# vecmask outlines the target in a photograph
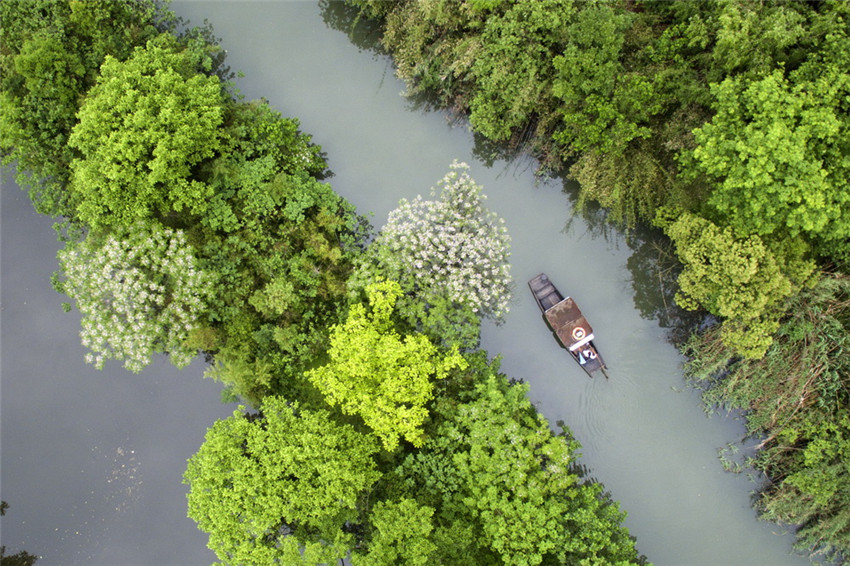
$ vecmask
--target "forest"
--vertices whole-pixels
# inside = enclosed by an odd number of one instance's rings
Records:
[[[639,225],[655,225],[669,238],[669,254],[677,260],[677,305],[705,315],[681,346],[688,359],[687,376],[704,391],[708,408],[746,410],[748,432],[759,444],[750,464],[769,478],[754,503],[764,519],[796,526],[797,548],[839,562],[850,550],[850,422],[850,356],[850,192],[847,187],[850,147],[850,73],[849,4],[839,1],[593,1],[551,0],[515,2],[497,0],[388,3],[372,0],[352,0],[351,26],[363,21],[379,28],[380,50],[390,54],[411,98],[469,120],[470,128],[505,154],[529,154],[539,159],[542,173],[566,173],[580,184],[577,207],[603,206],[611,222],[627,230]]]
[[[0,2],[0,154],[40,213],[54,217],[61,243],[54,286],[82,316],[81,339],[87,362],[100,369],[110,359],[137,373],[163,353],[179,368],[203,354],[208,376],[222,383],[224,399],[242,403],[232,415],[213,424],[186,469],[188,514],[209,537],[208,544],[223,564],[367,564],[642,564],[617,503],[576,464],[580,447],[566,428],[557,433],[529,401],[526,385],[510,380],[479,345],[480,322],[504,317],[511,297],[510,237],[501,220],[484,206],[484,194],[465,163],[454,162],[434,186],[434,198],[402,201],[380,233],[330,186],[326,156],[294,118],[286,118],[262,100],[246,100],[236,89],[222,50],[209,29],[189,27],[158,2],[24,0]]]
[[[510,294],[509,237],[464,164],[455,162],[435,187],[435,199],[402,202],[380,234],[329,186],[326,157],[294,118],[286,118],[262,101],[244,101],[210,30],[186,27],[157,2],[23,0],[0,2],[0,154],[41,213],[55,217],[63,248],[54,284],[83,315],[82,342],[96,368],[110,358],[137,372],[161,352],[182,367],[201,352],[214,379],[245,406],[213,426],[186,470],[190,513],[223,563],[322,563],[350,556],[352,564],[543,564],[642,563],[616,503],[574,466],[579,447],[567,429],[556,435],[528,401],[525,385],[511,382],[478,346],[479,322],[504,317]],[[374,25],[412,99],[461,117],[498,152],[538,157],[542,173],[567,174],[580,184],[576,213],[600,205],[612,224],[626,230],[649,225],[663,231],[675,268],[676,303],[703,316],[681,344],[689,379],[703,390],[707,408],[744,411],[758,450],[748,463],[769,478],[753,502],[762,518],[796,527],[798,549],[840,563],[850,550],[850,274],[850,146],[850,5],[841,1],[710,1],[436,0],[400,3],[348,0],[343,26]]]

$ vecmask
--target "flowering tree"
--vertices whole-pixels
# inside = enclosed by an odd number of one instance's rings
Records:
[[[389,279],[398,281],[405,292],[414,294],[421,303],[447,312],[460,306],[479,318],[488,317],[499,321],[508,312],[511,293],[510,256],[510,239],[502,218],[484,207],[482,189],[470,176],[468,164],[454,161],[449,172],[432,192],[439,190],[439,199],[427,201],[418,195],[413,201],[402,200],[399,207],[390,212],[387,223],[373,244],[372,256],[381,273]]]
[[[177,367],[187,366],[196,353],[184,345],[190,331],[197,326],[198,316],[205,308],[203,298],[209,279],[199,268],[182,231],[136,224],[121,238],[111,235],[99,242],[92,242],[90,237],[80,243],[69,245],[58,254],[65,280],[59,283],[60,290],[75,300],[82,317],[81,343],[92,351],[86,355],[86,361],[101,370],[106,359],[123,360],[125,368],[136,373],[150,363],[153,352],[167,352]]]

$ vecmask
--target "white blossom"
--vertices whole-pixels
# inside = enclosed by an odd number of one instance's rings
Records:
[[[184,346],[189,333],[197,326],[198,318],[204,307],[203,298],[209,287],[208,276],[200,268],[182,231],[137,225],[128,230],[124,237],[108,236],[103,242],[93,243],[86,239],[59,252],[60,265],[65,276],[63,286],[67,295],[75,300],[82,315],[81,343],[92,351],[85,356],[86,361],[101,370],[107,359],[123,360],[126,369],[137,372],[149,364],[154,352],[168,352],[175,366],[182,367],[188,364],[196,353]]]
[[[433,191],[439,193],[437,200],[424,200],[420,195],[411,201],[401,200],[399,207],[389,213],[388,221],[373,244],[373,251],[381,268],[388,278],[399,281],[405,288],[414,287],[426,302],[429,296],[447,294],[452,301],[467,306],[480,315],[499,320],[508,312],[512,285],[509,262],[510,240],[503,219],[483,206],[482,188],[470,177],[468,165],[454,161],[450,171]]]

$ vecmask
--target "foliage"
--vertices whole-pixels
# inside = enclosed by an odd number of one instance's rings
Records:
[[[33,555],[26,551],[20,551],[14,554],[6,554],[6,548],[4,544],[0,548],[0,563],[1,563],[7,566],[32,566],[38,560],[38,556]],[[5,516],[7,510],[9,506],[5,500],[0,503],[0,516]]]
[[[352,555],[352,565],[357,566],[382,566],[388,564],[407,564],[413,566],[423,566],[432,563],[431,558],[437,546],[429,539],[433,530],[432,519],[434,509],[426,506],[421,506],[413,499],[402,499],[398,501],[380,501],[371,509],[371,521],[373,532],[367,553],[356,553]]]
[[[378,275],[399,282],[403,291],[413,302],[403,301],[399,308],[417,328],[435,337],[444,338],[457,332],[457,317],[489,317],[498,321],[508,312],[511,295],[510,256],[510,239],[502,219],[484,207],[482,190],[469,175],[469,166],[454,161],[450,172],[436,185],[440,192],[438,200],[425,201],[419,195],[411,202],[402,199],[399,207],[390,212],[388,221],[372,245],[359,277],[368,281]],[[423,305],[425,310],[417,308],[416,303]]]
[[[124,231],[101,240],[91,236],[79,243],[70,243],[58,255],[64,280],[58,283],[59,289],[76,301],[77,307],[83,315],[81,337],[83,345],[93,351],[86,355],[86,361],[101,370],[107,359],[123,360],[126,369],[137,373],[150,362],[154,352],[167,352],[176,366],[185,367],[197,352],[186,345],[187,338],[205,311],[205,299],[211,279],[201,270],[182,232],[151,225],[136,224]]]
[[[635,227],[640,219],[650,216],[661,203],[674,200],[669,194],[674,190],[674,184],[665,168],[654,158],[651,148],[642,142],[643,150],[634,149],[628,154],[606,153],[591,151],[583,153],[570,168],[570,174],[581,186],[577,206],[583,210],[594,202],[607,208],[615,221],[629,227]]]
[[[526,397],[527,386],[512,385],[486,368],[473,396],[462,403],[445,403],[438,425],[420,452],[409,455],[395,472],[398,489],[435,510],[433,540],[437,545],[435,562],[474,564],[531,564],[552,563],[589,564],[593,563],[630,564],[638,561],[633,542],[620,525],[623,515],[602,495],[599,484],[583,482],[571,469],[572,458],[578,447],[576,441],[552,435],[547,422],[535,411]]]
[[[555,71],[551,60],[562,50],[568,35],[568,29],[576,11],[574,0],[543,0],[545,1],[510,3],[499,17],[488,17],[480,35],[480,45],[470,72],[476,84],[469,105],[470,111],[469,120],[474,129],[492,140],[508,140],[511,135],[533,121],[537,121],[536,132],[546,132],[552,129],[557,118],[552,92],[552,82]]]
[[[778,70],[759,80],[727,79],[713,89],[717,112],[712,121],[695,132],[698,145],[693,152],[693,174],[707,174],[717,185],[707,203],[739,231],[762,236],[779,235],[794,237],[802,235],[827,247],[836,242],[845,243],[850,235],[850,201],[846,189],[848,167],[840,157],[850,126],[847,110],[842,102],[850,91],[850,76],[846,72],[849,57],[839,69],[828,67],[814,81],[790,82]]]
[[[690,213],[678,214],[674,211],[659,214],[657,222],[674,244],[684,269],[678,278],[680,289],[675,298],[678,305],[691,310],[704,308],[713,314],[724,318],[721,333],[725,343],[743,356],[757,358],[764,354],[771,341],[771,335],[778,327],[778,318],[782,313],[783,301],[794,292],[794,283],[783,272],[783,266],[757,235],[741,238],[729,227],[722,229],[708,220]]]
[[[207,433],[204,444],[189,461],[184,480],[191,487],[188,496],[189,514],[210,537],[209,546],[225,564],[312,564],[337,561],[347,553],[354,538],[343,529],[346,523],[357,519],[358,501],[378,477],[373,459],[377,446],[373,439],[357,432],[351,426],[335,424],[327,412],[302,410],[280,397],[267,397],[262,407],[262,415],[252,416],[235,411],[232,417],[217,422]]]
[[[407,83],[407,95],[411,96],[432,90],[444,106],[465,106],[473,83],[470,73],[481,47],[480,32],[492,10],[488,8],[478,9],[481,3],[438,0],[433,2],[416,2],[398,3],[386,15],[386,24],[382,40],[384,47],[393,54],[397,75]]]
[[[79,219],[90,226],[123,225],[150,218],[166,218],[185,209],[192,214],[203,213],[213,192],[208,185],[191,177],[193,167],[203,160],[212,157],[219,147],[224,110],[222,93],[218,77],[201,74],[212,69],[212,61],[204,45],[196,41],[184,47],[170,34],[163,34],[149,41],[144,48],[138,47],[124,63],[108,55],[104,62],[97,83],[89,92],[79,112],[79,120],[67,143],[80,152],[81,157],[72,161],[71,194]]]
[[[595,150],[601,153],[621,153],[629,141],[637,137],[649,137],[650,131],[645,124],[649,117],[662,111],[661,101],[652,82],[639,74],[625,72],[621,59],[627,32],[632,26],[634,14],[606,3],[590,3],[582,9],[568,29],[570,39],[562,54],[554,58],[553,64],[557,73],[552,86],[554,95],[562,103],[563,127],[554,135],[554,139],[574,152]]]
[[[19,184],[30,189],[30,195],[39,213],[70,216],[73,211],[68,202],[67,187],[69,176],[68,166],[74,155],[67,142],[82,98],[95,81],[102,63],[108,54],[123,61],[135,46],[141,45],[157,34],[157,28],[170,25],[172,16],[153,1],[117,2],[106,0],[94,0],[83,2],[62,2],[54,0],[8,0],[0,3],[0,155],[4,164],[17,162]]]
[[[302,376],[303,372],[326,347],[329,325],[338,322],[346,293],[345,282],[348,276],[354,249],[348,240],[356,221],[353,208],[324,183],[297,169],[293,173],[279,172],[278,165],[264,152],[242,163],[217,163],[211,183],[225,198],[214,198],[210,206],[218,215],[208,214],[201,226],[196,226],[190,235],[198,246],[204,268],[218,275],[216,290],[210,302],[210,327],[214,339],[203,349],[215,352],[216,364],[209,374],[230,386],[234,393],[257,406],[264,395],[282,393]]]
[[[416,446],[421,446],[423,441],[421,427],[428,414],[426,404],[433,396],[433,379],[442,379],[454,368],[464,368],[466,363],[456,350],[446,355],[441,353],[423,334],[401,336],[393,330],[390,318],[401,289],[395,281],[371,284],[366,290],[370,306],[369,313],[363,304],[352,305],[345,323],[332,329],[328,364],[307,372],[307,377],[322,393],[330,406],[339,406],[345,414],[359,415],[381,441],[386,450],[395,450],[401,437]]]
[[[850,346],[850,281],[846,275],[824,274],[814,287],[804,290],[795,297],[765,357],[759,360],[737,360],[735,350],[722,343],[715,328],[692,338],[686,350],[690,360],[686,369],[690,378],[706,384],[705,399],[708,404],[748,411],[747,426],[751,435],[762,439],[753,464],[765,472],[770,481],[759,495],[757,506],[765,519],[797,525],[798,548],[815,550],[834,560],[850,552],[850,472],[847,466],[850,455],[850,425],[846,413],[850,395],[850,358],[845,354]]]

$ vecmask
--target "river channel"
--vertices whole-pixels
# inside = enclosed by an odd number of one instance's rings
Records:
[[[296,117],[328,155],[334,188],[380,227],[401,198],[425,197],[455,159],[466,162],[488,196],[487,205],[505,219],[512,238],[512,271],[516,282],[515,297],[505,325],[484,327],[481,345],[493,355],[501,354],[504,373],[529,383],[531,399],[552,424],[563,420],[583,446],[582,462],[621,504],[640,552],[656,565],[804,565],[810,561],[791,552],[792,537],[784,527],[758,521],[749,501],[757,485],[747,475],[724,472],[717,451],[741,439],[744,427],[736,418],[704,415],[698,393],[683,382],[682,360],[655,315],[661,307],[643,304],[662,283],[634,266],[646,264],[622,234],[573,213],[569,182],[536,179],[531,160],[487,160],[464,124],[451,124],[442,113],[418,109],[403,96],[389,59],[358,48],[345,34],[325,24],[330,13],[315,2],[174,2],[171,9],[196,24],[208,18],[227,51],[230,68],[245,74],[236,83],[247,98],[264,97],[285,115]],[[219,385],[203,379],[200,360],[180,372],[161,359],[137,376],[124,372],[117,364],[99,372],[84,364],[78,336],[79,315],[63,313],[49,282],[58,248],[48,219],[36,217],[24,194],[8,181],[2,187],[2,497],[12,505],[3,521],[3,543],[12,551],[23,549],[44,556],[38,565],[83,564],[93,565],[208,564],[215,558],[205,547],[206,538],[185,515],[185,487],[179,483],[186,461],[201,443],[207,427],[234,409],[218,402]],[[610,368],[610,379],[589,379],[551,337],[525,283],[539,272],[546,272],[563,293],[574,296],[593,325],[599,346]]]

